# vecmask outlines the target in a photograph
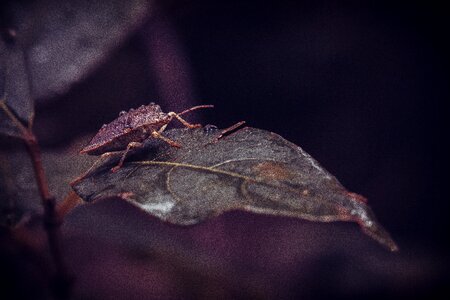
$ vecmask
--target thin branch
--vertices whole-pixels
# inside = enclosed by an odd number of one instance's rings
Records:
[[[59,234],[60,220],[57,215],[55,208],[56,204],[55,198],[51,195],[42,162],[42,157],[40,148],[37,139],[33,133],[31,127],[27,128],[22,123],[9,108],[3,100],[0,103],[0,108],[4,110],[7,116],[20,131],[22,135],[21,137],[25,143],[31,159],[39,192],[44,210],[44,227],[47,234],[50,252],[54,262],[56,270],[57,283],[55,287],[55,296],[60,299],[67,299],[69,294],[71,280],[64,263],[60,247],[59,239]]]
[[[21,137],[26,144],[33,164],[33,168],[35,172],[38,187],[42,202],[44,206],[47,201],[54,201],[51,195],[49,190],[47,181],[43,167],[40,149],[36,138],[30,129],[24,126],[22,123],[9,108],[6,103],[2,100],[0,103],[0,108],[3,109],[7,116],[12,122],[21,132]]]

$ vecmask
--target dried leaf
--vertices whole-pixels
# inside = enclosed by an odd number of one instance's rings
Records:
[[[88,172],[72,184],[75,191],[86,201],[91,201],[101,198],[118,195],[151,214],[171,223],[183,225],[195,224],[208,218],[230,210],[243,210],[272,215],[296,217],[313,221],[353,221],[358,223],[366,233],[393,251],[398,249],[395,242],[376,220],[372,211],[367,205],[363,197],[347,191],[336,178],[323,169],[314,159],[299,147],[273,133],[253,128],[245,128],[220,139],[221,131],[210,125],[202,129],[176,129],[165,132],[166,136],[182,144],[181,148],[174,148],[159,140],[149,139],[146,143],[145,148],[131,157],[133,161],[126,163],[116,174],[110,171],[120,157],[120,153],[102,156]]]

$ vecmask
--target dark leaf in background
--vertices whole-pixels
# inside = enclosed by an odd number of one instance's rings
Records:
[[[165,132],[166,136],[184,145],[178,149],[158,140],[150,139],[146,144],[145,149],[134,162],[126,163],[116,174],[110,171],[120,158],[120,154],[101,157],[91,170],[73,183],[74,190],[86,201],[118,195],[136,205],[151,214],[171,223],[184,225],[195,224],[208,218],[230,210],[244,210],[264,214],[296,217],[313,221],[354,221],[360,224],[364,231],[376,240],[391,250],[397,250],[395,242],[376,220],[372,211],[366,204],[364,197],[349,192],[330,174],[321,167],[318,163],[299,147],[273,133],[253,128],[246,128],[218,140],[221,131],[214,127],[209,126],[197,130],[176,129]]]
[[[64,93],[75,83],[84,78],[133,32],[144,20],[147,15],[149,1],[140,0],[124,1],[10,1],[0,2],[0,134],[18,137],[22,134],[11,115],[28,125],[32,122],[34,114],[34,100],[44,100]],[[39,205],[29,159],[21,153],[0,153],[2,164],[0,168],[0,178],[9,178],[0,182],[0,195],[6,200],[1,204],[7,208],[6,216],[13,210],[28,212],[35,211]],[[57,182],[63,181],[62,187],[67,187],[67,182],[61,179],[75,176],[80,173],[73,173],[71,159],[58,157],[60,158],[49,163],[51,174],[53,166],[63,167],[58,172],[64,176],[55,176]],[[56,196],[63,197],[58,191]],[[50,173],[50,182],[53,178]]]
[[[39,192],[36,183],[31,161],[25,147],[16,146],[12,152],[10,149],[0,149],[0,224],[4,224],[8,222],[15,223],[36,213],[42,212],[42,206],[39,200]],[[42,158],[49,186],[53,196],[55,196],[58,202],[63,200],[71,190],[69,183],[73,178],[77,176],[92,164],[95,158],[88,156],[82,156],[77,154],[82,145],[80,140],[63,148],[55,149],[46,149],[42,154]]]
[[[33,114],[34,111],[32,98],[30,94],[30,88],[24,52],[21,45],[13,41],[8,41],[6,36],[0,39],[0,115],[0,133],[3,134],[17,137],[21,135],[17,126],[7,114],[6,110],[8,110],[21,120],[28,123],[32,122]],[[12,32],[2,32],[2,35],[15,34]]]
[[[396,291],[411,291],[411,284],[424,285],[424,279],[433,281],[441,268],[437,263],[442,256],[435,253],[429,256],[407,247],[402,251],[393,255],[360,235],[355,225],[340,222],[332,225],[256,214],[239,211],[227,213],[194,226],[169,226],[119,198],[113,197],[77,207],[65,219],[62,229],[67,263],[77,279],[74,288],[73,299],[91,299],[94,294],[96,299],[147,299],[161,292],[158,299],[349,299],[365,299],[367,295],[388,291],[394,285]],[[393,296],[383,299],[401,299]],[[39,234],[33,231],[32,237]],[[430,272],[430,267],[437,271]]]
[[[19,45],[14,45],[10,47],[4,47],[8,49],[4,53],[6,59],[1,71],[5,71],[4,80],[4,92],[3,97],[8,105],[21,120],[29,122],[31,121],[33,114],[33,101],[30,92],[29,80],[27,70],[24,52]]]
[[[13,95],[24,96],[24,92],[22,78],[28,79],[32,90],[26,92],[34,99],[47,99],[64,93],[76,82],[83,78],[106,58],[110,51],[119,46],[143,21],[147,15],[149,2],[144,0],[120,1],[71,1],[41,0],[33,1],[9,2],[0,6],[2,20],[1,24],[4,42],[8,44],[9,49],[1,52],[1,60],[7,68],[2,67],[2,75],[6,83],[5,89],[9,98]],[[9,39],[4,35],[15,33]],[[23,96],[22,99],[13,101],[25,101]],[[15,83],[18,79],[22,79],[19,83]],[[17,112],[22,119],[21,113]],[[20,91],[15,90],[20,87]]]
[[[5,108],[11,111],[4,100],[0,98],[0,134],[4,135],[18,137],[22,137],[21,132],[19,129],[9,117],[6,111],[5,112]]]

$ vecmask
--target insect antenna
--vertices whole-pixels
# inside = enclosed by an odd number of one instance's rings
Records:
[[[192,111],[194,110],[206,108],[212,108],[215,106],[213,105],[198,105],[200,106],[195,106],[185,110],[180,113],[176,114],[178,115],[179,115],[179,116]]]

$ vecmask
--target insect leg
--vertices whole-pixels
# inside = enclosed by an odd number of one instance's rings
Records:
[[[241,121],[227,128],[222,130],[221,134],[217,137],[217,140],[221,139],[223,136],[227,135],[231,132],[240,127],[247,122],[244,121]]]
[[[160,139],[164,141],[170,145],[171,146],[180,148],[182,146],[178,143],[160,134],[160,132],[156,131],[154,131],[151,133],[152,137]]]
[[[172,119],[173,117],[175,118],[179,121],[185,126],[188,128],[197,128],[201,127],[201,124],[191,124],[186,121],[180,117],[177,113],[173,112],[169,112],[168,114]]]
[[[214,139],[213,140],[212,142],[208,143],[208,144],[212,143],[216,143],[217,142],[222,138],[227,135],[228,135],[240,127],[247,122],[243,121],[240,121],[231,126],[227,128],[222,130],[218,136]]]
[[[166,124],[162,126],[158,131],[158,133],[162,133],[166,128],[168,124]]]
[[[142,147],[143,144],[138,142],[130,142],[127,146],[127,147],[121,158],[119,162],[116,166],[111,169],[112,172],[116,172],[117,171],[121,168],[128,153],[131,149],[132,148],[137,148]]]

